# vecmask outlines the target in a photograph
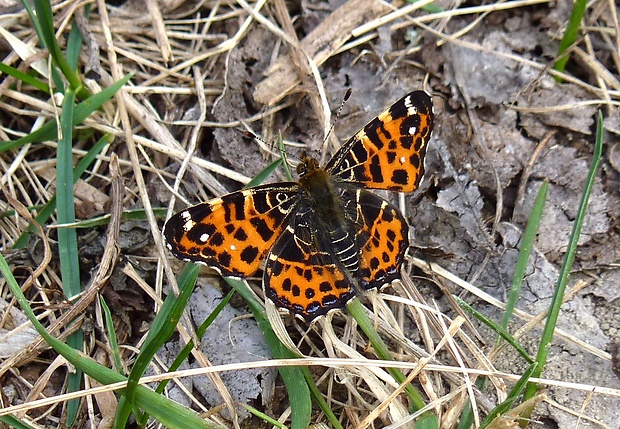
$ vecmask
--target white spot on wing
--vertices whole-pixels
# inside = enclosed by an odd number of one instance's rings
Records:
[[[415,127],[410,127],[408,131],[409,135],[415,135],[417,131],[417,128]]]
[[[206,243],[210,236],[210,235],[205,233],[200,236],[199,239],[201,243]]]
[[[236,249],[236,246],[233,244],[230,245],[230,250],[233,251],[237,250]]]
[[[418,113],[418,111],[417,107],[413,104],[411,96],[407,96],[404,101],[405,106],[407,110],[408,115],[414,115]]]
[[[183,226],[183,230],[186,232],[193,228],[196,224],[192,219],[191,215],[188,210],[184,210],[180,215],[184,222]]]

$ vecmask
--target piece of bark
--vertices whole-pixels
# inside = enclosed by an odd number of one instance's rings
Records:
[[[350,0],[334,11],[320,24],[300,42],[300,47],[314,62],[318,66],[322,64],[331,56],[351,37],[351,33],[355,28],[380,16],[390,11],[386,5],[375,0]],[[274,105],[299,83],[300,79],[296,72],[297,68],[290,59],[288,54],[281,58],[266,71],[266,78],[258,84],[253,95],[256,101],[269,106]]]

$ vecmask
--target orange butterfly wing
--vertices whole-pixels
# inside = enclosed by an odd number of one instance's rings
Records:
[[[338,180],[354,183],[370,189],[384,189],[403,192],[412,192],[417,188],[424,171],[424,158],[433,127],[433,110],[431,97],[425,91],[414,91],[404,97],[371,121],[342,146],[326,166],[326,170]]]
[[[308,322],[335,309],[342,309],[355,295],[357,285],[363,289],[381,288],[400,278],[399,271],[409,244],[407,223],[396,208],[380,197],[363,189],[353,190],[342,190],[338,193],[342,204],[341,208],[344,215],[344,222],[338,230],[331,231],[325,227],[325,222],[317,216],[316,211],[304,209],[305,202],[300,203],[289,224],[276,241],[267,259],[263,280],[265,294],[276,306],[287,309]]]
[[[263,284],[266,296],[277,306],[286,309],[309,322],[319,316],[324,315],[333,310],[344,308],[346,304],[355,294],[349,272],[345,269],[335,253],[334,248],[327,240],[326,231],[319,228],[315,213],[308,211],[304,213],[297,213],[278,239],[268,257],[263,278]]]
[[[406,251],[409,246],[407,223],[397,208],[375,194],[362,190],[358,190],[356,196],[358,214],[356,243],[360,250],[359,261],[358,281],[363,289],[381,288],[400,278],[399,272]]]
[[[164,228],[164,236],[168,248],[177,258],[205,264],[217,270],[223,275],[237,277],[247,277],[256,272],[271,247],[286,226],[288,218],[294,210],[300,198],[298,185],[294,183],[280,183],[272,185],[264,185],[231,193],[217,199],[185,209],[170,218]]]

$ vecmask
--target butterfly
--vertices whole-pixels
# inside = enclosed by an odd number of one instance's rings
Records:
[[[178,258],[207,265],[225,276],[245,278],[255,273],[264,260],[263,285],[265,294],[277,307],[285,309],[309,323],[333,310],[342,309],[356,295],[356,291],[383,287],[400,278],[400,267],[409,244],[407,222],[395,206],[369,190],[379,189],[411,193],[417,188],[424,172],[424,158],[432,130],[434,117],[431,97],[423,91],[415,91],[406,95],[366,125],[345,143],[323,168],[314,157],[303,155],[297,169],[299,181],[267,184],[237,191],[181,211],[167,221],[164,228],[166,246]]]

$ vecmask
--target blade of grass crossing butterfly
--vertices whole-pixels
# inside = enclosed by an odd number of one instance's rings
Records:
[[[286,174],[287,180],[292,181],[293,181],[293,175],[288,162],[287,158],[286,147],[284,143],[284,140],[281,135],[279,135],[278,142],[278,146],[280,151],[281,157]]]
[[[257,186],[261,184],[282,164],[283,160],[281,158],[274,161],[266,167],[260,172],[249,182],[243,188],[249,188]]]

